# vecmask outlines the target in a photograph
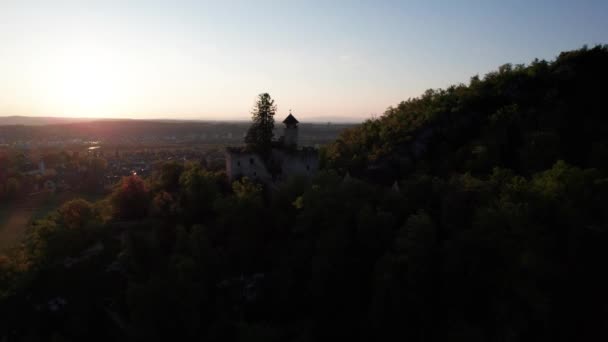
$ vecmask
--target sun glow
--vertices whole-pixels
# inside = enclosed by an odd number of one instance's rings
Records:
[[[42,106],[62,116],[79,117],[105,117],[123,114],[127,103],[127,93],[130,82],[128,72],[117,54],[110,50],[92,47],[84,47],[76,48],[72,47],[64,50],[57,54],[48,58],[45,64],[36,74],[37,85],[44,95]]]

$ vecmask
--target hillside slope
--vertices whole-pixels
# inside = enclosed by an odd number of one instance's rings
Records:
[[[481,78],[474,76],[467,85],[457,85],[438,90],[429,90],[422,96],[402,102],[395,107],[389,108],[381,118],[368,120],[360,126],[347,131],[326,151],[327,166],[369,179],[393,181],[413,172],[445,175],[456,172],[488,173],[493,167],[505,167],[526,175],[549,168],[558,158],[579,167],[593,167],[605,169],[608,165],[608,126],[604,84],[608,78],[608,46],[599,46],[562,53],[553,62],[535,60],[528,66],[507,64]]]

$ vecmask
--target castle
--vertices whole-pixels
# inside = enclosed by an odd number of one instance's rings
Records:
[[[312,147],[298,147],[298,126],[299,122],[291,113],[283,120],[284,128],[283,136],[277,141],[273,142],[273,146],[269,158],[265,161],[259,154],[249,151],[242,147],[228,147],[226,150],[226,173],[230,182],[245,177],[267,184],[275,184],[294,176],[312,177],[318,171],[319,165],[319,160],[318,151]]]

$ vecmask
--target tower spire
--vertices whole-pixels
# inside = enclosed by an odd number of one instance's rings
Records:
[[[284,141],[287,146],[297,146],[298,134],[298,121],[292,114],[291,108],[289,114],[283,122],[285,124],[284,135]]]

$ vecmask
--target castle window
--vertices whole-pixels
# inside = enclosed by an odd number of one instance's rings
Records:
[[[241,164],[240,161],[237,161],[237,166],[239,166],[240,168]]]
[[[310,171],[310,167],[311,166],[307,165],[306,166],[307,171]]]
[[[254,159],[252,158],[250,158],[250,164],[253,165],[254,163]]]
[[[254,174],[253,172],[254,177],[257,177],[257,174],[254,170]]]

